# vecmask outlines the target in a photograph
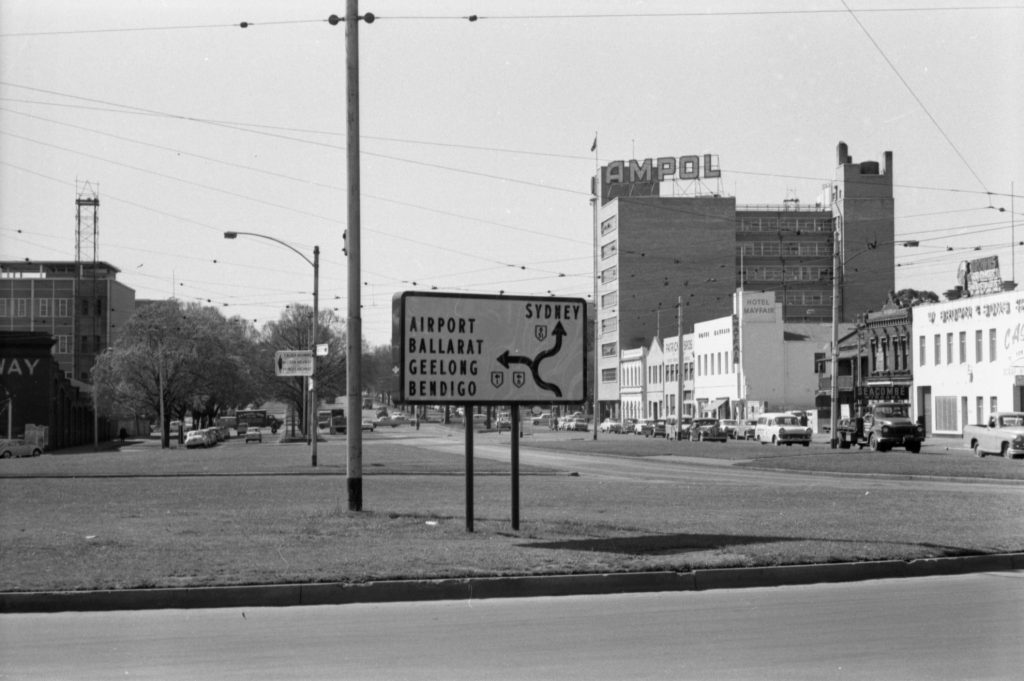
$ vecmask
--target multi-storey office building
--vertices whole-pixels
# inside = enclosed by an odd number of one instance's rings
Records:
[[[680,324],[688,334],[696,324],[731,314],[734,290],[773,291],[786,323],[830,323],[832,319],[833,255],[838,250],[839,321],[847,322],[879,304],[894,286],[894,231],[891,152],[885,152],[885,167],[874,161],[854,163],[844,142],[837,146],[837,172],[827,192],[829,204],[804,207],[792,200],[776,206],[737,206],[735,198],[720,195],[662,196],[660,187],[722,176],[713,155],[618,161],[603,167],[595,181],[595,238],[598,369],[596,388],[599,417],[620,415],[621,351],[646,345],[651,339],[677,335]],[[683,311],[681,324],[676,309]]]
[[[0,330],[16,332],[46,332],[54,338],[53,353],[65,375],[73,379],[89,382],[89,374],[98,354],[114,342],[120,329],[131,315],[135,306],[135,291],[115,279],[119,270],[106,262],[78,263],[71,261],[2,261],[0,265]]]

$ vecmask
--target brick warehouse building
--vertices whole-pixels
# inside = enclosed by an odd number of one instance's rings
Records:
[[[832,319],[832,263],[834,235],[838,235],[840,263],[873,244],[873,256],[860,258],[840,276],[839,322],[850,322],[879,303],[894,288],[894,245],[893,154],[885,151],[883,167],[876,161],[853,163],[845,143],[837,145],[837,171],[828,189],[829,206],[806,207],[793,200],[774,206],[744,206],[718,193],[688,196],[661,196],[662,186],[720,179],[716,157],[711,154],[613,162],[601,168],[592,185],[599,193],[595,198],[596,323],[598,352],[597,417],[620,416],[621,351],[649,344],[650,339],[677,335],[677,303],[682,297],[683,331],[690,334],[696,324],[732,314],[732,294],[738,289],[772,291],[781,305],[784,323],[830,323]]]

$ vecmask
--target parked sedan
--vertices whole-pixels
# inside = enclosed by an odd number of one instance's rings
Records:
[[[600,432],[621,434],[622,430],[622,424],[616,420],[608,418],[602,421],[599,427]]]
[[[737,432],[739,425],[739,421],[734,419],[723,419],[721,422],[721,427],[725,432],[728,439],[737,439]]]
[[[756,419],[741,420],[737,428],[737,439],[754,440],[757,422]]]
[[[244,443],[249,443],[250,441],[262,443],[262,433],[260,427],[253,427],[248,429],[245,435]]]
[[[184,443],[186,448],[189,449],[199,447],[205,448],[211,446],[210,436],[202,430],[193,430],[186,433]]]
[[[725,431],[722,427],[720,421],[715,418],[698,418],[693,420],[690,430],[690,440],[703,442],[706,441],[714,441],[725,442],[727,438]]]
[[[369,419],[361,419],[361,431],[365,431],[374,432],[375,428],[375,424],[373,420]]]

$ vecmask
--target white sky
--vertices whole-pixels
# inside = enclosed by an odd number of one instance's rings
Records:
[[[998,254],[1004,279],[1015,278],[1024,214],[1024,3],[1007,0],[979,3],[961,0],[845,0],[822,0],[642,2],[588,0],[559,2],[362,0],[359,10],[377,15],[375,24],[360,23],[363,335],[373,346],[391,342],[391,295],[405,289],[591,297],[593,288],[589,179],[596,165],[590,146],[597,132],[600,164],[620,159],[712,153],[720,157],[723,191],[741,204],[780,203],[790,195],[812,204],[834,174],[836,143],[845,140],[856,163],[894,152],[897,239],[920,239],[920,249],[897,249],[897,288],[952,289],[959,261]],[[312,267],[270,240],[221,238],[225,230],[258,232],[286,241],[311,258],[314,243],[321,247],[321,306],[346,317],[347,264],[341,248],[346,221],[344,25],[329,26],[327,16],[344,13],[345,0],[284,0],[131,2],[127,0],[3,0],[0,4],[0,259],[74,259],[76,188],[88,181],[99,192],[99,258],[122,269],[119,278],[143,298],[196,300],[262,323],[276,318],[288,302],[312,303]],[[1011,221],[1011,182],[1017,196]]]

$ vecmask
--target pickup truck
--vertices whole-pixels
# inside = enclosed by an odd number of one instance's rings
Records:
[[[908,452],[919,453],[925,436],[923,426],[910,419],[910,404],[898,402],[878,402],[869,404],[863,417],[863,431],[861,435],[871,450],[881,452],[887,451],[895,447],[904,447]]]
[[[1024,412],[997,412],[992,414],[986,424],[965,425],[963,429],[963,441],[977,456],[982,457],[988,454],[994,454],[1009,458],[1024,455]]]

